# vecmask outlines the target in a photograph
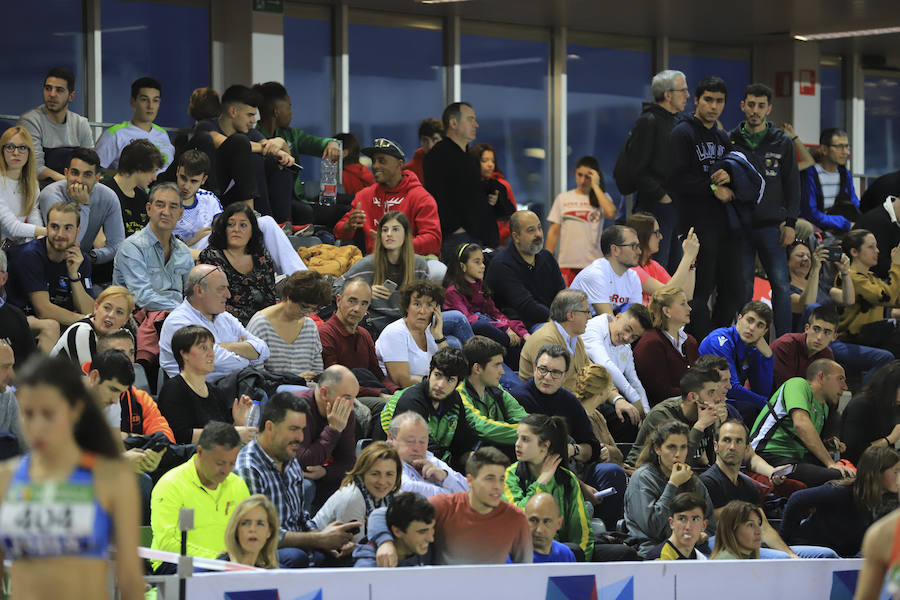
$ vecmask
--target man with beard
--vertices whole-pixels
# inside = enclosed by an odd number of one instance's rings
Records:
[[[303,470],[296,458],[303,442],[309,407],[306,401],[286,391],[272,396],[264,406],[260,416],[259,436],[242,448],[235,463],[234,471],[246,484],[252,494],[263,494],[273,502],[279,515],[280,535],[278,554],[279,563],[282,568],[300,568],[309,566],[311,562],[321,564],[325,553],[335,557],[342,552],[349,553],[355,547],[350,541],[352,537],[351,530],[361,525],[355,522],[346,523],[334,522],[318,531],[302,501]]]
[[[631,268],[638,265],[641,251],[636,231],[632,228],[620,225],[612,225],[601,233],[600,244],[604,257],[596,260],[578,274],[569,288],[583,290],[587,294],[592,316],[603,313],[614,315],[624,306],[634,302],[640,303],[642,295],[640,277]]]
[[[429,435],[428,450],[442,460],[448,460],[460,422],[465,423],[465,416],[456,387],[460,381],[469,375],[468,363],[462,351],[451,347],[441,349],[432,356],[428,377],[417,384],[395,393],[388,401],[381,413],[381,424],[384,435],[388,434],[390,424],[396,414],[412,411],[422,416],[428,424]]]
[[[748,238],[743,254],[743,274],[745,282],[745,300],[751,300],[757,254],[772,288],[772,300],[775,330],[779,336],[791,332],[790,279],[784,247],[791,245],[795,238],[795,227],[800,208],[800,193],[799,176],[793,141],[785,132],[775,127],[767,118],[772,109],[773,91],[766,85],[757,83],[746,86],[740,107],[747,119],[729,133],[732,143],[750,159],[764,177],[766,184],[763,196],[753,211],[752,228],[747,232]]]
[[[75,99],[75,76],[69,69],[57,67],[50,70],[45,77],[43,87],[44,104],[25,113],[20,118],[18,124],[24,127],[31,135],[34,142],[35,164],[37,177],[41,182],[59,181],[65,178],[62,172],[72,148],[80,147],[87,148],[94,148],[93,137],[88,119],[69,110],[67,105]]]
[[[115,193],[105,185],[98,185],[100,177],[100,159],[94,150],[89,148],[75,148],[70,155],[64,172],[65,176],[64,180],[52,183],[43,189],[38,198],[41,213],[46,222],[49,208],[60,202],[75,202],[79,208],[82,225],[79,232],[78,243],[94,265],[112,263],[119,246],[125,238],[124,226],[120,204]],[[102,247],[95,248],[95,241],[102,230],[104,242]]]
[[[552,253],[542,247],[544,238],[540,220],[535,213],[525,210],[514,212],[510,219],[511,243],[497,252],[490,263],[485,276],[485,283],[493,290],[495,303],[508,318],[522,320],[531,332],[550,318],[550,306],[557,293],[566,287],[558,264]]]
[[[60,202],[50,207],[47,216],[47,236],[10,249],[8,299],[12,304],[20,307],[29,315],[34,315],[41,319],[52,319],[66,327],[93,311],[93,300],[91,293],[91,263],[78,245],[77,238],[80,228],[80,215],[78,205],[70,202]]]

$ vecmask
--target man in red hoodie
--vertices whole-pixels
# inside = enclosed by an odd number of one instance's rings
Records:
[[[414,252],[419,255],[439,255],[442,237],[436,202],[413,172],[403,169],[404,152],[397,144],[384,138],[376,138],[372,147],[364,148],[361,152],[371,158],[375,184],[367,187],[358,192],[354,198],[351,209],[335,226],[334,234],[339,239],[352,240],[361,228],[365,234],[366,253],[371,253],[374,243],[373,236],[383,215],[391,211],[399,211],[406,215],[412,225]]]

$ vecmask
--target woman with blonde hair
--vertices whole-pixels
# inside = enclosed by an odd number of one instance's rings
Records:
[[[21,244],[34,238],[46,235],[46,230],[37,204],[38,186],[35,163],[33,139],[29,132],[21,126],[15,126],[6,130],[0,137],[0,201],[0,243]]]
[[[577,374],[575,394],[585,411],[591,424],[594,435],[604,447],[600,459],[622,466],[629,475],[634,469],[624,464],[624,456],[617,446],[615,440],[610,432],[606,418],[599,408],[614,399],[619,395],[606,368],[597,364],[588,364]]]
[[[657,289],[653,294],[649,306],[653,327],[640,338],[634,348],[634,360],[637,373],[644,386],[651,407],[666,399],[680,395],[680,379],[684,374],[697,360],[699,356],[697,340],[683,330],[690,321],[691,307],[688,303],[689,298],[679,286],[667,285]]]
[[[715,538],[714,548],[711,556],[713,560],[759,559],[762,540],[762,525],[764,521],[764,516],[761,508],[746,501],[734,500],[724,506],[719,515]]]
[[[279,539],[279,520],[277,510],[269,498],[261,494],[254,494],[242,501],[235,509],[230,518],[226,528],[225,537],[226,552],[220,559],[260,568],[271,569],[279,568],[277,557],[277,550]]]
[[[79,365],[92,360],[96,352],[97,338],[125,327],[135,307],[134,297],[126,288],[114,285],[106,288],[94,302],[92,313],[69,326],[62,334],[50,353],[51,356],[63,355]]]
[[[361,525],[351,540],[354,544],[360,541],[365,535],[369,515],[374,509],[388,506],[393,496],[400,488],[401,482],[402,464],[396,449],[386,442],[373,442],[363,449],[352,468],[348,471],[341,484],[341,488],[331,496],[319,510],[313,519],[319,529],[323,529],[330,523],[338,520],[344,523],[357,522]]]

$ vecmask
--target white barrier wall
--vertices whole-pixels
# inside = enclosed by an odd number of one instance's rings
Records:
[[[195,575],[187,580],[187,597],[191,600],[324,600],[364,599],[375,600],[509,599],[520,600],[651,600],[724,598],[728,600],[800,600],[811,599],[852,600],[857,575],[862,561],[858,559],[824,560],[683,561],[631,563],[434,567],[395,569],[367,569],[283,571],[244,573],[211,573]]]

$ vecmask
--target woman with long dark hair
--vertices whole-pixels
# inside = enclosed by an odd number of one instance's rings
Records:
[[[0,464],[0,549],[0,566],[4,557],[13,561],[10,581],[12,596],[42,600],[60,598],[91,600],[109,599],[110,547],[116,547],[116,576],[119,593],[126,600],[143,599],[142,569],[137,552],[140,504],[136,474],[121,456],[122,448],[103,416],[99,404],[86,388],[79,368],[63,358],[34,357],[20,370],[16,382],[22,430],[31,453]]]
[[[786,543],[792,545],[803,544],[829,547],[843,557],[853,557],[859,553],[865,531],[872,523],[898,506],[898,477],[900,473],[900,453],[885,446],[875,446],[864,451],[857,465],[856,477],[833,481],[817,487],[800,490],[791,495],[785,508],[780,533]]]
[[[511,186],[497,167],[497,158],[495,149],[490,143],[482,142],[470,146],[468,150],[470,156],[474,158],[478,164],[480,171],[482,183],[489,200],[497,213],[497,228],[499,236],[498,246],[504,245],[509,237],[509,216],[518,209]]]
[[[855,464],[866,449],[875,446],[894,447],[900,438],[900,360],[894,360],[876,371],[860,393],[853,397],[844,410],[842,416],[842,426],[840,439],[846,444],[846,451],[841,455]]]
[[[671,513],[670,504],[679,492],[694,492],[706,500],[705,518],[708,522],[706,535],[715,534],[716,522],[712,502],[705,486],[687,464],[687,458],[689,427],[683,422],[672,420],[662,423],[649,437],[639,457],[625,494],[625,519],[631,539],[640,545],[639,554],[644,555],[656,545],[667,539],[672,533],[667,520]]]
[[[197,262],[219,266],[227,277],[230,297],[226,302],[226,309],[246,326],[252,316],[258,311],[275,303],[275,267],[271,256],[264,246],[263,237],[253,210],[244,203],[234,203],[225,207],[224,211],[213,221],[208,247],[201,252]]]
[[[606,190],[602,171],[596,158],[592,156],[584,156],[577,161],[575,167],[576,188],[560,194],[554,201],[547,219],[550,224],[547,234],[545,247],[556,256],[566,284],[569,285],[577,274],[595,260],[603,256],[600,246],[600,235],[604,228],[604,221],[615,217],[617,211],[616,207]],[[557,253],[557,241],[560,245]]]
[[[519,421],[515,450],[517,461],[507,468],[504,489],[504,500],[523,508],[534,494],[542,492],[550,493],[557,501],[564,521],[557,535],[559,541],[577,544],[582,550],[586,559],[591,561],[594,546],[593,533],[579,481],[575,474],[563,466],[568,455],[568,430],[566,422],[562,417],[532,414]]]

